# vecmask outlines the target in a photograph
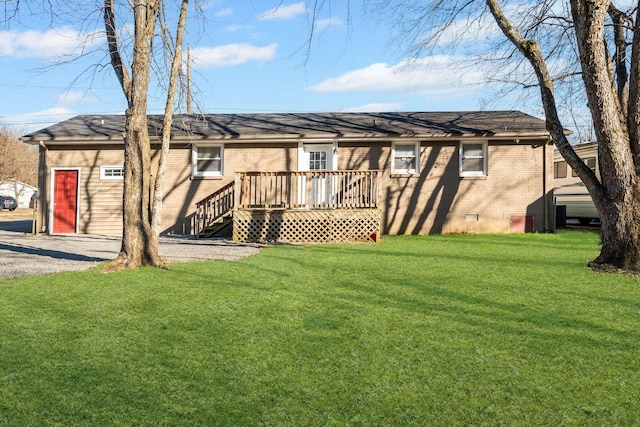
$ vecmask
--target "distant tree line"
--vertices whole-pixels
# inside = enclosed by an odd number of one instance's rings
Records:
[[[19,137],[8,128],[0,128],[0,182],[10,179],[14,179],[33,186],[37,186],[38,182],[38,147],[28,145],[20,141]]]

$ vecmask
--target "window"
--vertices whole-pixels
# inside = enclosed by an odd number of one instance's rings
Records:
[[[194,177],[221,176],[223,173],[223,145],[196,145],[194,144],[192,148],[192,174]]]
[[[459,153],[460,163],[460,176],[486,176],[488,167],[487,150],[487,141],[476,141],[474,142],[464,142],[460,143]]]
[[[556,161],[558,162],[554,162],[554,178],[566,178],[567,176],[567,165],[566,161]]]
[[[404,174],[414,174],[419,172],[418,168],[419,162],[419,143],[398,143],[393,145],[392,153],[393,159],[393,173]]]
[[[337,163],[338,146],[336,141],[308,142],[298,141],[298,170],[301,171],[328,170],[334,170]]]
[[[590,157],[588,158],[584,158],[583,160],[586,165],[595,173],[596,171],[596,158],[594,157]],[[577,173],[574,171],[572,171],[572,175],[573,177],[577,177]]]
[[[309,151],[309,170],[327,170],[327,150],[320,150],[318,151]]]
[[[110,165],[108,166],[100,166],[100,180],[120,180],[124,179],[124,167],[119,165],[114,166]]]

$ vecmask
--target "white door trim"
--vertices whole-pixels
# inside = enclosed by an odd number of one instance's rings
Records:
[[[332,140],[330,141],[312,142],[314,143],[299,141],[298,146],[298,171],[309,171],[309,151],[313,151],[313,149],[322,150],[326,150],[329,152],[327,170],[337,170],[338,160],[338,146],[337,141]]]
[[[48,234],[54,234],[53,226],[54,222],[54,209],[55,187],[55,173],[58,171],[77,171],[76,196],[76,214],[75,229],[74,233],[78,234],[80,213],[80,199],[81,177],[81,168],[77,167],[52,167],[50,171],[49,206],[48,221]]]

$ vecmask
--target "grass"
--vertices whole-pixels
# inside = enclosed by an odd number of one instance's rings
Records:
[[[219,262],[173,264],[169,271],[150,269],[104,275],[96,270],[0,281],[0,425],[138,425],[277,426],[637,425],[640,415],[640,278],[592,273],[585,265],[598,254],[598,235],[585,232],[565,232],[554,235],[524,235],[387,237],[378,245],[277,246],[235,263]]]

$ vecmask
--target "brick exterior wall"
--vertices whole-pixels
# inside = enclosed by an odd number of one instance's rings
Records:
[[[553,176],[552,166],[553,152],[552,147],[528,143],[518,144],[490,141],[488,147],[488,175],[480,177],[460,177],[458,152],[459,142],[454,140],[443,142],[420,142],[420,171],[411,175],[395,175],[391,173],[391,143],[363,144],[341,144],[339,154],[339,168],[350,169],[380,169],[384,171],[380,194],[383,217],[383,234],[396,234],[459,233],[463,232],[480,233],[492,232],[507,233],[511,231],[511,216],[533,216],[535,231],[546,231],[550,228]],[[543,169],[546,176],[546,189],[543,177]],[[545,220],[545,197],[547,209]]]
[[[384,234],[416,234],[466,232],[480,233],[489,232],[510,233],[512,216],[533,216],[535,231],[547,231],[552,223],[553,148],[542,141],[516,144],[490,140],[488,147],[488,175],[481,177],[459,177],[458,140],[443,141],[421,141],[419,173],[411,175],[395,175],[391,173],[391,141],[369,142],[338,142],[338,170],[368,169],[384,170],[380,192],[380,207],[382,211],[382,229]],[[245,143],[227,142],[224,146],[224,175],[220,177],[191,178],[191,146],[188,142],[172,145],[165,183],[165,199],[163,211],[163,228],[166,233],[193,234],[193,215],[198,201],[234,180],[236,172],[298,170],[298,143],[294,141]],[[48,224],[51,168],[67,167],[80,169],[79,232],[93,234],[121,234],[122,180],[100,180],[100,165],[122,165],[122,147],[115,145],[95,146],[87,147],[51,147],[42,153],[40,188],[44,190],[41,194],[40,224]]]

